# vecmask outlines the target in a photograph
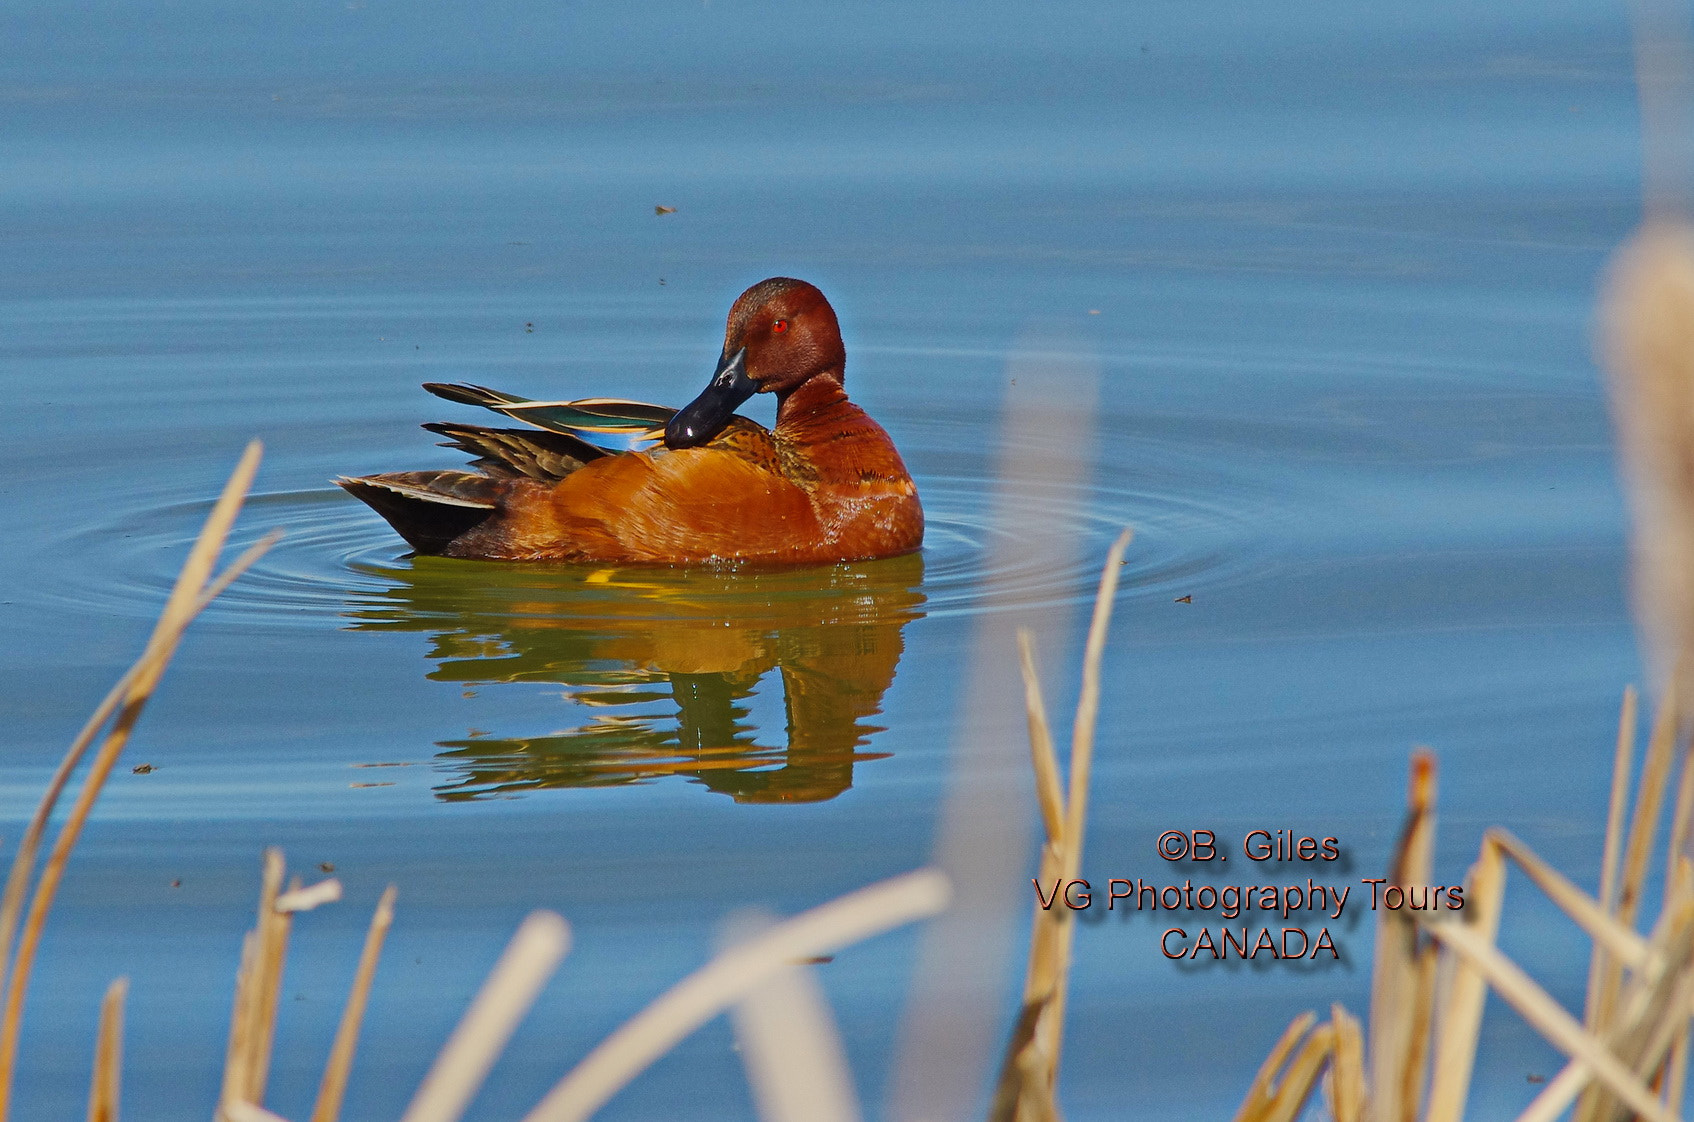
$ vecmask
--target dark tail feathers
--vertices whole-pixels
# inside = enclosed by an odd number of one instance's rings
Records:
[[[378,512],[418,553],[440,553],[451,541],[480,524],[494,513],[501,482],[484,475],[460,471],[441,470],[386,473],[374,476],[336,479],[337,484]]]

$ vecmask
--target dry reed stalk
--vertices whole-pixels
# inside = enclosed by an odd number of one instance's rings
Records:
[[[1369,1117],[1375,1122],[1413,1122],[1420,1112],[1430,1019],[1433,1013],[1435,951],[1419,939],[1416,923],[1404,909],[1384,909],[1379,913],[1372,980],[1369,1042]],[[1435,798],[1435,758],[1427,749],[1419,749],[1413,756],[1408,793],[1408,815],[1390,867],[1389,883],[1406,887],[1427,885],[1432,872]]]
[[[1549,1041],[1573,1058],[1579,1059],[1634,1111],[1653,1122],[1676,1122],[1649,1088],[1516,965],[1500,951],[1461,924],[1430,924],[1427,928],[1434,937],[1476,966],[1497,992]]]
[[[796,960],[822,955],[901,925],[935,915],[947,905],[950,891],[945,876],[926,868],[863,888],[775,925],[755,937],[720,954],[672,988],[601,1042],[525,1116],[524,1122],[575,1122],[588,1117],[638,1074],[687,1035]]]
[[[244,939],[241,963],[238,973],[218,1113],[226,1119],[231,1103],[259,1103],[262,1097],[253,1087],[254,1056],[264,1035],[260,1025],[265,1003],[262,993],[270,972],[269,961],[275,952],[270,945],[274,937],[275,902],[280,892],[286,868],[280,851],[272,847],[264,853],[260,895],[255,926]]]
[[[312,910],[323,904],[338,901],[342,898],[342,886],[338,880],[331,878],[303,887],[293,886],[287,891],[279,895],[274,906],[279,913],[294,913]]]
[[[1484,833],[1484,856],[1496,851],[1512,859],[1544,894],[1584,930],[1619,965],[1638,972],[1649,966],[1655,955],[1648,941],[1607,914],[1597,901],[1587,895],[1508,831],[1495,826]]]
[[[1316,1022],[1316,1014],[1308,1011],[1298,1015],[1287,1027],[1259,1068],[1235,1117],[1237,1122],[1249,1122],[1263,1117],[1276,1098],[1278,1075]]]
[[[1100,687],[1100,671],[1124,554],[1133,537],[1133,530],[1125,528],[1112,543],[1103,566],[1086,641],[1081,686],[1073,725],[1064,836],[1060,847],[1063,860],[1063,875],[1067,880],[1079,878],[1084,845]],[[1062,966],[1055,978],[1047,1050],[1055,1070],[1055,1085],[1063,1044],[1062,1028],[1068,993],[1068,969],[1074,932],[1074,916],[1066,914],[1061,925],[1059,955]]]
[[[281,851],[271,848],[265,854],[266,873],[263,896],[256,933],[258,941],[255,982],[250,992],[249,1046],[245,1059],[243,1100],[263,1106],[275,1029],[275,1022],[293,915],[276,906],[282,895],[280,887],[284,865]],[[269,873],[273,863],[276,869],[275,880]]]
[[[1487,992],[1486,981],[1480,972],[1464,960],[1453,963],[1437,1002],[1437,1035],[1426,1122],[1462,1122]],[[1481,852],[1468,877],[1466,923],[1491,945],[1497,938],[1506,881],[1505,852],[1500,846],[1489,844],[1486,837]]]
[[[474,1097],[513,1032],[569,949],[570,929],[563,919],[552,912],[536,911],[522,923],[423,1080],[402,1118],[402,1122],[455,1122]]]
[[[751,990],[731,1011],[735,1034],[762,1122],[858,1122],[861,1116],[851,1074],[837,1028],[813,968],[803,965],[790,965]],[[726,925],[726,935],[734,942],[743,941],[769,926],[769,919]]]
[[[1632,766],[1637,720],[1637,693],[1632,685],[1625,690],[1620,716],[1608,813],[1598,900],[1602,908],[1610,915],[1616,915],[1619,893],[1618,882],[1628,807],[1629,779]],[[1598,1027],[1601,1017],[1599,998],[1612,966],[1603,945],[1596,943],[1592,950],[1586,994],[1584,1024],[1591,1033]]]
[[[1063,792],[1048,717],[1034,662],[1032,637],[1023,629],[1018,636],[1033,772],[1047,838],[1041,850],[1039,876],[1041,883],[1066,882],[1079,876],[1084,842],[1102,659],[1124,553],[1133,536],[1127,528],[1115,539],[1102,568],[1085,648],[1082,682],[1073,728],[1068,793]],[[992,1122],[1025,1122],[1057,1116],[1056,1083],[1062,1048],[1068,972],[1075,921],[1070,909],[1044,909],[1035,904],[1022,1007],[1002,1063],[989,1116]]]
[[[1332,1024],[1321,1025],[1311,1033],[1289,1063],[1278,1084],[1275,1095],[1263,1113],[1256,1118],[1254,1122],[1294,1122],[1318,1081],[1320,1075],[1333,1056],[1337,1032]]]
[[[1652,847],[1677,744],[1677,710],[1674,696],[1666,696],[1655,717],[1626,836],[1614,914],[1618,923],[1633,930],[1645,888]],[[1599,990],[1590,994],[1588,1008],[1592,1013],[1589,1031],[1605,1039],[1616,1027],[1618,1001],[1623,983],[1623,964],[1608,956],[1599,979]],[[1602,1087],[1592,1084],[1583,1092],[1573,1117],[1574,1122],[1597,1122],[1612,1109]]]
[[[273,847],[264,852],[260,896],[255,926],[244,938],[241,962],[237,974],[223,1077],[216,1118],[232,1122],[238,1105],[262,1106],[268,1077],[279,997],[293,915],[341,898],[341,885],[333,879],[302,888],[296,876],[287,892],[281,887],[287,870],[281,851]]]
[[[193,545],[143,653],[123,679],[122,700],[108,709],[116,714],[94,754],[76,800],[58,834],[41,873],[20,930],[17,918],[41,835],[38,831],[26,847],[20,846],[5,893],[0,895],[0,962],[11,949],[12,932],[17,931],[15,953],[5,977],[3,1014],[0,1018],[0,1122],[9,1116],[23,1006],[39,941],[68,860],[94,804],[176,648],[187,625],[208,601],[207,591],[223,588],[262,553],[266,542],[247,551],[215,579],[213,567],[254,478],[261,453],[259,443],[249,444]],[[44,831],[46,820],[64,785],[51,786],[36,814]],[[79,736],[61,769],[67,779],[79,755],[94,739]]]
[[[121,1086],[124,1004],[128,987],[128,978],[118,978],[111,983],[103,999],[97,1035],[96,1052],[89,1097],[88,1122],[118,1122]]]
[[[1017,636],[1033,771],[1036,779],[1037,799],[1041,812],[1047,844],[1055,844],[1064,835],[1065,803],[1056,752],[1035,662],[1032,633],[1026,628],[1018,628]]]
[[[1332,1004],[1331,1020],[1336,1032],[1334,1055],[1326,1085],[1329,1109],[1333,1122],[1363,1122],[1366,1109],[1366,1078],[1364,1069],[1362,1029],[1358,1020],[1350,1015],[1340,1003]]]
[[[1689,832],[1694,823],[1694,772],[1686,744],[1682,751],[1680,778],[1671,834],[1666,856],[1666,876],[1665,893],[1668,907],[1679,891],[1686,891],[1686,885],[1678,874],[1685,871]],[[1672,1042],[1670,1058],[1662,1082],[1662,1096],[1671,1112],[1680,1114],[1688,1064],[1690,1022],[1685,1017],[1679,1023]]]
[[[1689,1036],[1687,1023],[1684,1019],[1674,1041],[1662,1088],[1662,1097],[1669,1112],[1680,1118],[1687,1073]]]
[[[231,1122],[288,1122],[283,1117],[255,1104],[237,1101],[228,1104],[227,1116]]]
[[[354,1060],[365,1010],[384,942],[393,920],[397,889],[391,884],[382,895],[372,917],[355,974],[322,1078],[310,1122],[337,1122]]]
[[[1010,579],[1015,572],[1064,572],[1075,559],[1074,539],[1061,532],[1054,499],[1086,488],[1102,372],[1091,345],[1081,338],[1042,329],[1025,332],[1009,357],[991,518],[999,531],[984,565],[983,612],[976,618],[952,742],[950,778],[935,830],[934,863],[950,878],[954,904],[923,932],[897,1042],[887,1115],[897,1122],[963,1118],[974,1108],[998,1051],[1004,970],[1013,961],[1016,925],[1029,900],[1018,870],[1027,861],[1031,811],[1020,765],[1026,751],[1017,727],[1026,719],[1007,671],[1017,626],[1038,620],[1056,632],[1068,626],[1068,606],[1031,608]]]
[[[0,995],[6,990],[12,948],[40,845],[52,813],[70,779],[94,739],[125,699],[149,659],[146,649],[139,660],[126,669],[86,721],[60,760],[18,844],[0,900]],[[280,530],[272,530],[251,546],[201,591],[182,626],[197,616],[241,574],[262,556],[282,535]]]

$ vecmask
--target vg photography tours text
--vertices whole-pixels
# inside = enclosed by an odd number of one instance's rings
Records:
[[[1329,926],[1343,919],[1350,904],[1356,909],[1463,910],[1464,890],[1460,885],[1396,885],[1381,877],[1342,883],[1319,882],[1343,856],[1339,838],[1300,835],[1291,829],[1254,829],[1232,846],[1207,829],[1162,831],[1154,846],[1159,857],[1167,862],[1228,863],[1230,852],[1238,852],[1252,876],[1239,883],[1216,883],[1134,876],[1032,882],[1038,907],[1167,913],[1157,946],[1165,958],[1183,960],[1342,959]]]

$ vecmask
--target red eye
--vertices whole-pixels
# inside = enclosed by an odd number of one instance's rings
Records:
[[[787,331],[790,323],[786,320],[777,320],[772,325],[771,329],[773,333],[782,333]]]

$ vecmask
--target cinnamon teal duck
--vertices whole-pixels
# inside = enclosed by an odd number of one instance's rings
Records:
[[[869,559],[911,552],[922,544],[923,515],[914,483],[886,431],[849,399],[843,386],[845,353],[835,312],[816,286],[790,278],[770,278],[747,289],[731,307],[717,369],[705,391],[680,410],[619,399],[537,401],[469,384],[426,383],[424,388],[451,401],[477,405],[535,427],[517,430],[447,422],[423,425],[474,456],[475,470],[407,471],[336,480],[343,488],[379,512],[418,553],[477,559],[666,564],[730,563],[807,564]],[[733,412],[754,393],[777,394],[776,427],[766,428]],[[635,450],[617,451],[594,441],[605,433],[635,439]]]

